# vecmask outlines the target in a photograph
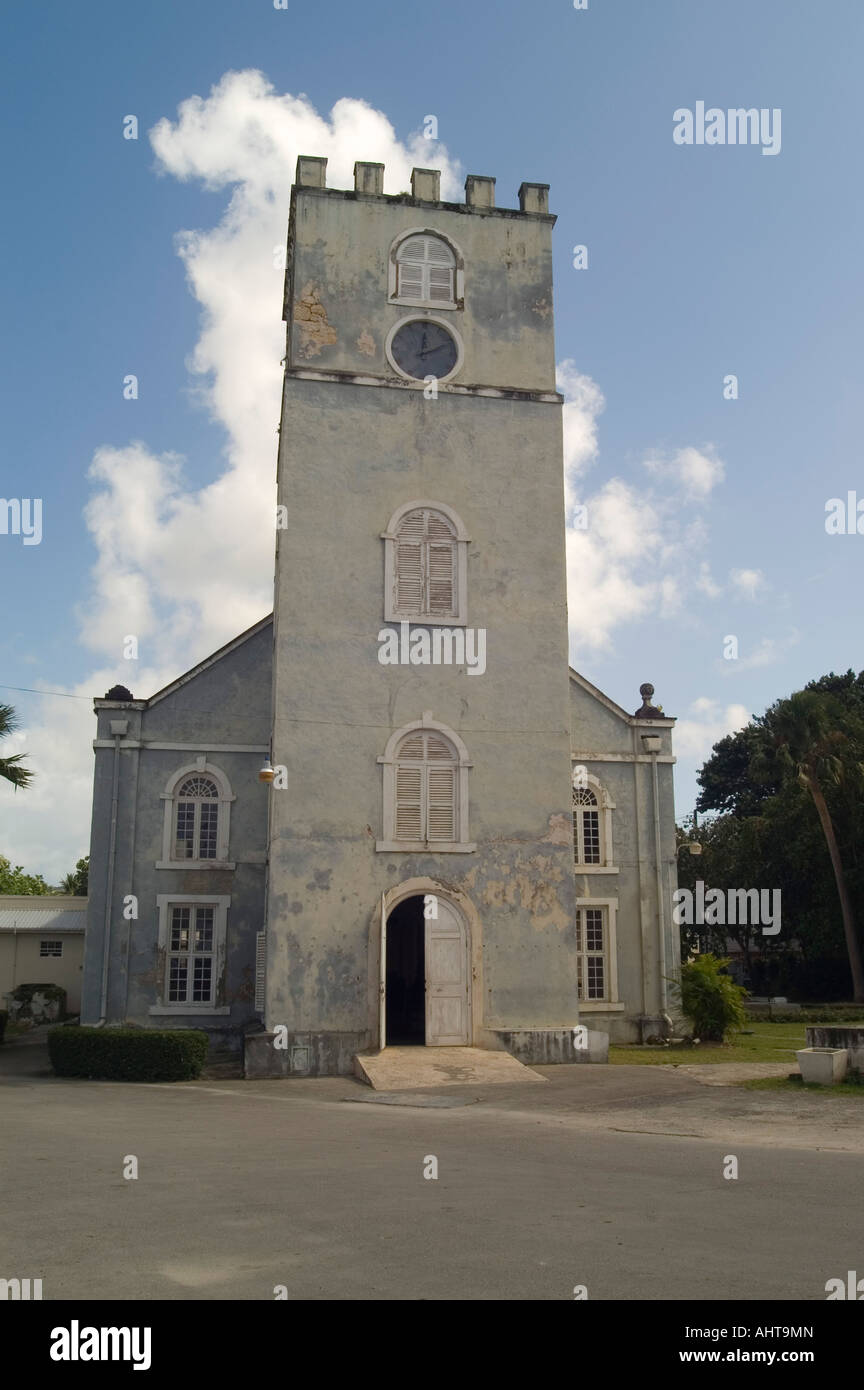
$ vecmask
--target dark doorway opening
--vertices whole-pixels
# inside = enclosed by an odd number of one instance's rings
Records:
[[[389,915],[387,923],[386,976],[386,1043],[392,1045],[425,1045],[425,928],[423,896],[414,896],[398,904]]]

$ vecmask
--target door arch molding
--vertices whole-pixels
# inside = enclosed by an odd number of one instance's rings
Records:
[[[445,901],[460,920],[466,935],[469,977],[469,1045],[476,1045],[482,1030],[482,937],[480,916],[469,897],[452,886],[432,877],[415,877],[403,881],[384,892],[373,915],[369,937],[369,1031],[373,1048],[378,1046],[380,1013],[381,951],[381,921],[388,919],[393,909],[408,898],[433,894]]]

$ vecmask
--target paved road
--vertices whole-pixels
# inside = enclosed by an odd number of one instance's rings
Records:
[[[824,1281],[864,1267],[864,1233],[860,1197],[864,1181],[864,1111],[858,1101],[816,1097],[797,1131],[788,1096],[711,1088],[664,1068],[545,1067],[549,1086],[497,1087],[483,1095],[460,1089],[383,1103],[354,1081],[207,1082],[152,1086],[57,1080],[45,1075],[45,1051],[34,1044],[0,1050],[0,1148],[4,1193],[0,1222],[1,1276],[42,1277],[45,1299],[272,1299],[275,1285],[286,1285],[289,1300],[570,1300],[574,1285],[586,1284],[591,1299],[825,1299]],[[724,1157],[737,1155],[739,1180],[723,1180]],[[138,1180],[122,1177],[125,1156],[138,1157]],[[438,1179],[423,1179],[428,1155],[438,1158]]]

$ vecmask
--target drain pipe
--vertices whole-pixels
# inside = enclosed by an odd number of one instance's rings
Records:
[[[661,848],[658,765],[657,758],[661,745],[660,735],[642,735],[643,745],[651,757],[656,887],[657,903],[659,977],[659,995],[660,1011],[664,1018],[667,1014],[667,988],[666,973],[667,969],[665,927],[663,908]]]
[[[117,830],[117,822],[119,791],[119,766],[120,740],[128,731],[128,721],[111,721],[110,729],[114,739],[111,815],[109,849],[106,882],[106,896],[103,931],[104,936],[100,1016],[97,1027],[105,1026],[106,1021],[109,961],[110,957],[110,936],[113,896]]]

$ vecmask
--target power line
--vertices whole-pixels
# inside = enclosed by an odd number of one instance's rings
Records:
[[[66,693],[32,689],[33,688],[16,687],[0,684],[0,689],[10,690],[25,693],[31,693],[77,699],[92,700],[93,696],[82,696]]]

